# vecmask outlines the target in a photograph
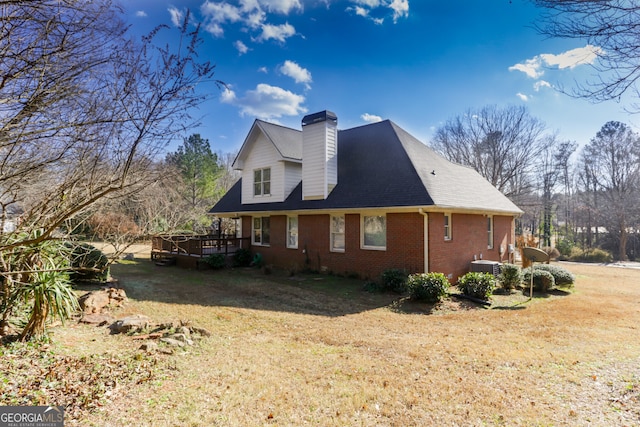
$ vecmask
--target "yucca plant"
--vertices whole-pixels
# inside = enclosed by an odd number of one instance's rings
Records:
[[[45,335],[47,321],[52,317],[56,317],[64,322],[78,309],[78,301],[72,289],[69,277],[70,266],[66,247],[60,242],[53,240],[45,240],[34,244],[18,248],[9,258],[10,268],[14,273],[11,288],[6,290],[10,293],[8,310],[6,313],[10,314],[12,309],[20,305],[27,307],[26,314],[27,322],[20,335],[20,339],[24,341],[34,338],[39,338]]]
[[[67,272],[55,271],[46,271],[44,272],[36,272],[31,275],[31,282],[23,283],[16,288],[16,298],[22,299],[29,306],[27,323],[20,335],[20,339],[24,341],[45,336],[47,322],[52,316],[64,321],[72,316],[78,309],[77,299],[72,290]]]

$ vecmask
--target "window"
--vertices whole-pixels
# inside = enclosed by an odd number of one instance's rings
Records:
[[[450,240],[452,239],[451,220],[451,214],[449,213],[445,213],[444,216],[444,240]]]
[[[362,216],[362,234],[363,238],[362,243],[362,248],[377,249],[386,249],[386,216],[382,215],[376,216]]]
[[[252,244],[257,245],[268,246],[270,243],[270,217],[254,217],[253,221]]]
[[[266,196],[270,195],[270,168],[263,168],[254,170],[254,196]]]
[[[487,223],[488,243],[488,249],[493,249],[494,244],[493,243],[494,238],[493,237],[493,217],[488,215],[487,219]]]
[[[345,219],[344,215],[337,215],[331,216],[330,231],[330,250],[337,252],[343,252],[345,249]]]
[[[294,249],[298,247],[298,216],[288,216],[287,219],[287,247]]]

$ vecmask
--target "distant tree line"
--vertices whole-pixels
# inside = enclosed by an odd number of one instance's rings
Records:
[[[546,133],[544,124],[530,115],[525,107],[504,107],[489,106],[478,110],[471,110],[448,121],[436,131],[431,145],[450,160],[472,167],[521,207],[526,212],[518,221],[517,233],[530,233],[539,237],[541,246],[559,245],[569,251],[574,244],[586,249],[601,247],[612,252],[616,259],[623,260],[640,257],[640,136],[624,123],[614,121],[605,123],[597,134],[578,151],[576,142],[559,140],[557,135]]]

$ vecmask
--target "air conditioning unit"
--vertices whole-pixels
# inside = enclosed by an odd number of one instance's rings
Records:
[[[489,273],[495,276],[499,275],[500,271],[500,263],[496,261],[484,260],[477,260],[471,262],[470,272],[480,272]]]

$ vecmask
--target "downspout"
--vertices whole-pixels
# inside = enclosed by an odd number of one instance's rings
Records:
[[[424,218],[423,223],[424,237],[423,235],[424,247],[424,272],[427,273],[429,272],[429,235],[428,214],[421,208],[419,208],[418,211]]]

